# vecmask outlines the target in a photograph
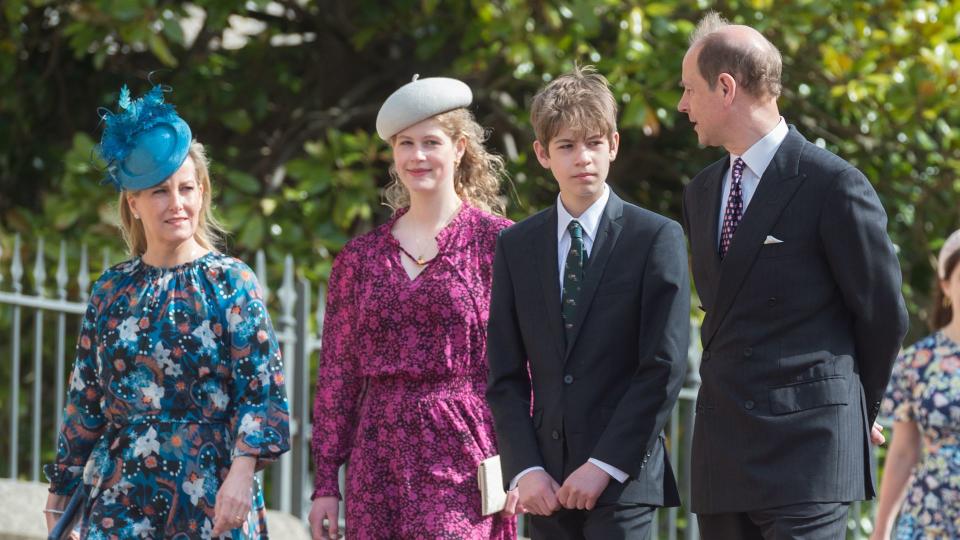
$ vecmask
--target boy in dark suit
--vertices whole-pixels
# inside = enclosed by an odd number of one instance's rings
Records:
[[[533,147],[539,162],[552,173],[561,190],[555,205],[503,231],[497,243],[488,334],[489,380],[487,396],[495,421],[505,487],[519,487],[520,503],[532,516],[533,538],[577,539],[649,538],[654,508],[680,504],[674,477],[665,449],[662,429],[679,393],[685,371],[689,332],[689,289],[685,245],[680,224],[621,200],[606,184],[609,167],[617,154],[616,103],[605,79],[591,68],[577,68],[546,85],[533,100],[531,118],[537,137]]]

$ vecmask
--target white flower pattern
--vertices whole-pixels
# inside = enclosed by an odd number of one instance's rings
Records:
[[[883,404],[883,412],[893,416],[895,420],[915,422],[922,432],[923,446],[920,461],[914,469],[893,538],[897,540],[925,540],[929,538],[960,538],[960,469],[960,418],[952,412],[960,405],[960,346],[940,331],[918,342],[904,350],[897,362]]]
[[[244,455],[271,462],[290,447],[288,409],[282,378],[263,384],[263,373],[282,373],[279,347],[253,271],[239,261],[212,251],[193,262],[165,270],[143,264],[139,259],[107,269],[94,285],[82,324],[68,390],[56,462],[43,467],[53,491],[65,494],[80,477],[90,488],[89,506],[81,524],[81,537],[88,540],[113,538],[210,537],[216,496],[228,472],[232,455]],[[237,528],[227,537],[257,540],[267,535],[262,487],[255,483],[251,498],[251,510],[242,533]],[[254,434],[240,432],[243,417]]]

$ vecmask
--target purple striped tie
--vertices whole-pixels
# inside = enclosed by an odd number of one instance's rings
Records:
[[[742,177],[745,163],[739,156],[734,162],[732,168],[732,180],[728,199],[724,215],[720,240],[720,247],[719,252],[721,260],[725,257],[743,215]]]

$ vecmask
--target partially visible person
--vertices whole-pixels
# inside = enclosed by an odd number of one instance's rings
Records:
[[[446,78],[427,78],[411,82],[394,92],[380,108],[376,132],[391,145],[393,161],[390,172],[395,182],[386,191],[387,202],[396,210],[390,221],[348,242],[335,259],[331,272],[313,415],[313,448],[316,471],[310,522],[314,540],[340,535],[338,469],[346,462],[346,527],[350,538],[369,539],[420,538],[515,539],[515,493],[502,513],[483,517],[476,473],[481,460],[498,453],[491,417],[483,396],[487,374],[486,333],[495,242],[499,231],[511,223],[500,215],[503,208],[499,193],[505,174],[502,159],[484,149],[484,132],[467,108],[472,103],[472,92],[462,81]]]
[[[88,490],[78,530],[80,538],[208,538],[225,534],[234,539],[267,538],[263,493],[254,473],[289,449],[288,411],[279,347],[255,275],[246,264],[216,250],[219,228],[211,212],[211,184],[203,146],[194,140],[189,126],[163,98],[163,90],[158,85],[141,99],[131,100],[126,87],[121,90],[120,112],[105,114],[106,127],[98,150],[108,165],[107,180],[119,190],[120,222],[132,259],[106,270],[94,285],[82,323],[55,462],[44,468],[51,485],[45,511],[51,530],[74,490]]]
[[[872,540],[960,539],[960,263],[960,231],[954,231],[944,244],[938,256],[937,286],[930,312],[930,325],[933,333],[905,349],[895,365],[892,378],[883,402],[882,412],[893,417],[892,439],[887,454]]]
[[[753,27],[730,24],[713,12],[700,21],[682,62],[682,94],[677,110],[687,115],[701,145],[724,148],[724,156],[698,173],[683,190],[684,225],[690,241],[692,274],[705,316],[700,330],[703,349],[691,457],[691,505],[704,540],[802,538],[806,540],[834,540],[845,536],[849,503],[874,497],[869,447],[884,438],[874,421],[908,323],[901,291],[901,273],[895,250],[886,230],[887,216],[869,180],[849,162],[811,143],[781,116],[777,102],[781,87],[782,58],[777,48]]]
[[[555,204],[502,232],[497,244],[489,330],[490,377],[487,392],[500,442],[503,482],[506,487],[518,487],[522,506],[530,515],[533,540],[606,540],[651,538],[655,509],[681,503],[662,431],[681,389],[689,340],[689,283],[683,231],[677,222],[622,200],[606,182],[618,149],[617,104],[606,79],[593,68],[584,65],[554,79],[537,93],[531,106],[531,122],[537,135],[533,145],[539,163],[551,173],[559,188]]]

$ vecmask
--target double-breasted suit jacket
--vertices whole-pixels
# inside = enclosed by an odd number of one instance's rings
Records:
[[[742,512],[808,502],[845,502],[874,496],[870,467],[869,430],[875,416],[907,326],[899,264],[886,230],[886,215],[873,188],[860,171],[831,153],[808,142],[792,127],[763,175],[723,260],[718,255],[718,227],[722,187],[730,161],[727,156],[701,171],[685,189],[683,220],[690,241],[694,281],[705,316],[701,330],[703,349],[692,453],[691,506],[698,513]]]
[[[497,245],[488,334],[489,381],[487,396],[494,417],[505,485],[526,468],[541,466],[559,483],[591,457],[626,472],[630,477],[623,483],[612,480],[598,501],[604,503],[680,504],[675,481],[664,447],[662,429],[678,395],[685,370],[689,335],[689,282],[683,232],[678,223],[623,201],[611,191],[587,265],[571,336],[566,338],[561,313],[558,267],[557,211],[555,205],[501,232]]]

